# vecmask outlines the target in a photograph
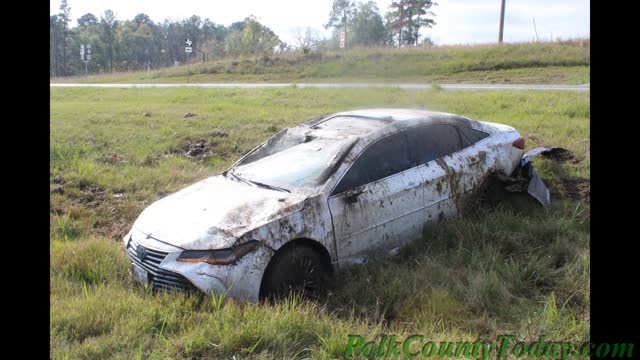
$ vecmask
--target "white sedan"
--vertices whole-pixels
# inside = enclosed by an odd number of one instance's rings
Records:
[[[421,235],[424,224],[458,214],[464,209],[493,174],[508,177],[525,169],[529,192],[548,207],[549,192],[533,170],[528,156],[524,156],[524,140],[514,128],[500,124],[476,121],[448,113],[403,109],[370,109],[338,113],[313,119],[281,131],[248,153],[222,174],[206,179],[153,203],[142,212],[124,239],[124,246],[132,264],[132,273],[136,280],[157,289],[199,290],[253,302],[263,298],[284,295],[294,288],[314,295],[328,274],[375,255],[392,251]]]

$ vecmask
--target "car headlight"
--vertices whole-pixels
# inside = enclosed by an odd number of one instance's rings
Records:
[[[215,265],[225,265],[233,263],[256,248],[261,242],[256,240],[252,240],[245,243],[227,249],[209,250],[184,250],[176,259],[177,261],[186,262],[204,262]]]

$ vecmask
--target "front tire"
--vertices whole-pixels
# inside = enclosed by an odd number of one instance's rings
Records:
[[[330,269],[327,265],[323,263],[321,256],[312,247],[301,245],[291,245],[276,253],[267,268],[260,289],[260,299],[278,299],[286,296],[291,292],[301,293],[304,297],[317,298],[322,294],[326,284],[326,281],[330,273]]]

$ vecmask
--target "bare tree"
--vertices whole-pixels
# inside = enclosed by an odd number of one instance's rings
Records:
[[[316,48],[320,37],[317,31],[311,27],[307,27],[303,29],[299,27],[295,29],[295,38],[297,43],[297,47],[302,50],[305,54]]]

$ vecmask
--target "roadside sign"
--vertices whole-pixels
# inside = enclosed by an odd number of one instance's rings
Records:
[[[86,61],[90,60],[91,52],[91,46],[92,45],[88,44],[86,46],[83,44],[81,44],[80,51],[81,59],[82,61]]]
[[[343,31],[341,32],[340,33],[340,40],[343,41],[345,40],[345,32]]]
[[[340,48],[344,48],[345,46],[345,42],[344,40],[340,40]]]
[[[192,41],[188,38],[185,39],[185,43],[187,46],[185,47],[185,51],[187,54],[187,85],[189,82],[189,73],[190,75],[189,66],[189,56],[191,52],[192,54],[192,49],[191,44],[192,46]]]
[[[88,63],[90,62],[91,58],[91,45],[89,44],[86,45],[82,43],[80,49],[81,61],[85,63],[85,72],[87,76],[88,74]],[[86,50],[86,55],[85,52],[85,48]]]

